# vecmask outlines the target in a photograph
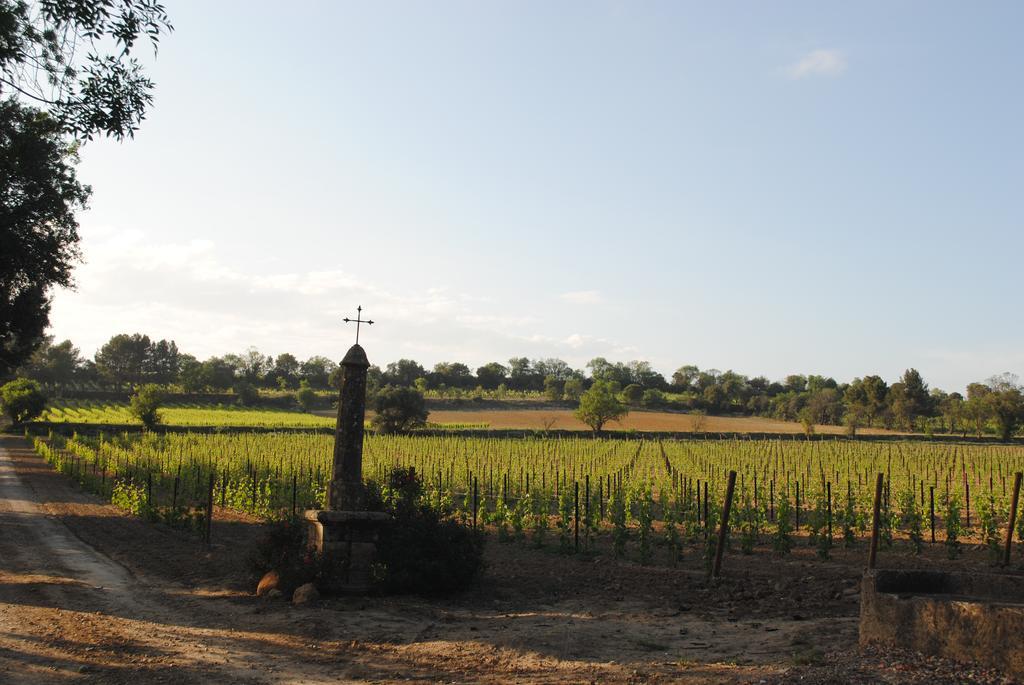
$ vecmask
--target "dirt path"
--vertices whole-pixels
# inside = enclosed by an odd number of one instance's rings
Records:
[[[0,683],[283,683],[394,682],[655,682],[722,683],[910,682],[914,673],[930,683],[951,682],[932,672],[856,653],[857,601],[850,593],[859,572],[846,561],[821,565],[798,558],[772,566],[751,558],[732,557],[730,577],[713,586],[704,583],[699,557],[676,569],[614,560],[599,552],[572,558],[518,544],[490,543],[487,554],[488,571],[475,589],[448,601],[407,598],[340,598],[304,607],[253,598],[237,569],[257,526],[225,511],[214,523],[215,549],[207,550],[194,536],[130,517],[84,493],[31,452],[22,439],[0,436]]]

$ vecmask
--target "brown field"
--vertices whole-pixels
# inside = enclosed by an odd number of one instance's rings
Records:
[[[436,410],[430,412],[429,422],[441,424],[472,424],[485,423],[492,429],[524,429],[589,430],[588,426],[574,417],[571,409],[517,409],[503,410],[485,409],[481,410]],[[683,413],[648,411],[633,411],[621,421],[608,423],[606,430],[625,430],[679,432],[691,432],[696,429],[695,422],[699,420],[695,415]],[[707,416],[702,419],[703,425],[699,430],[704,432],[769,433],[804,433],[802,424],[757,417],[735,417]],[[815,432],[829,434],[844,434],[846,429],[841,426],[815,425]],[[859,434],[890,434],[895,432],[882,429],[860,429]]]

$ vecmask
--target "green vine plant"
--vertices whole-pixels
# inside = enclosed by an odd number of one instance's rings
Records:
[[[960,511],[960,505],[958,497],[954,494],[946,494],[944,497],[944,521],[946,533],[946,538],[945,543],[947,554],[950,559],[954,559],[958,557],[961,551],[961,545],[960,538],[963,533]]]
[[[915,555],[920,555],[923,550],[923,516],[917,504],[917,500],[914,491],[908,486],[901,495],[900,504],[901,513],[900,524],[907,532]]]
[[[791,534],[793,530],[792,515],[792,508],[788,496],[780,496],[776,514],[777,521],[775,534],[773,538],[773,548],[776,553],[780,555],[788,555],[792,547],[792,541]]]

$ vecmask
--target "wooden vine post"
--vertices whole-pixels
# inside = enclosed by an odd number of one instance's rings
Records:
[[[732,470],[729,473],[725,501],[723,506],[722,519],[720,526],[713,571],[713,577],[718,577],[721,569],[723,555],[728,533],[728,528],[732,501],[734,492],[736,477],[736,472]]]
[[[876,563],[879,532],[880,504],[882,495],[884,474],[880,472],[877,476],[873,508],[873,518],[871,543],[869,555],[868,568],[870,570],[876,568]]]
[[[1011,556],[1012,541],[1015,525],[1022,478],[1022,472],[1017,472],[1015,476],[1011,502],[1003,563],[1004,566],[1008,566],[1010,562]]]

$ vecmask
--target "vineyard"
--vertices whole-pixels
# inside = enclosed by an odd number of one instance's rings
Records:
[[[396,467],[413,467],[425,480],[427,500],[446,513],[493,531],[501,541],[524,540],[539,546],[555,544],[567,553],[586,549],[598,538],[609,540],[616,555],[648,562],[659,548],[673,564],[685,545],[702,547],[710,558],[729,470],[738,472],[729,544],[743,554],[761,550],[787,554],[795,544],[812,545],[823,559],[835,545],[852,546],[869,533],[876,473],[884,476],[880,531],[883,547],[898,538],[910,541],[909,549],[919,552],[925,543],[940,542],[952,558],[960,554],[964,541],[982,544],[997,562],[1008,516],[1014,473],[1024,468],[1024,448],[1016,446],[898,442],[735,440],[703,441],[662,441],[571,438],[486,438],[458,436],[389,436],[370,434],[364,442],[364,476],[379,483]],[[269,518],[323,506],[331,467],[333,435],[315,433],[269,433],[197,434],[177,433],[36,438],[35,449],[61,471],[122,508],[154,519],[200,524],[205,507],[214,505]]]

